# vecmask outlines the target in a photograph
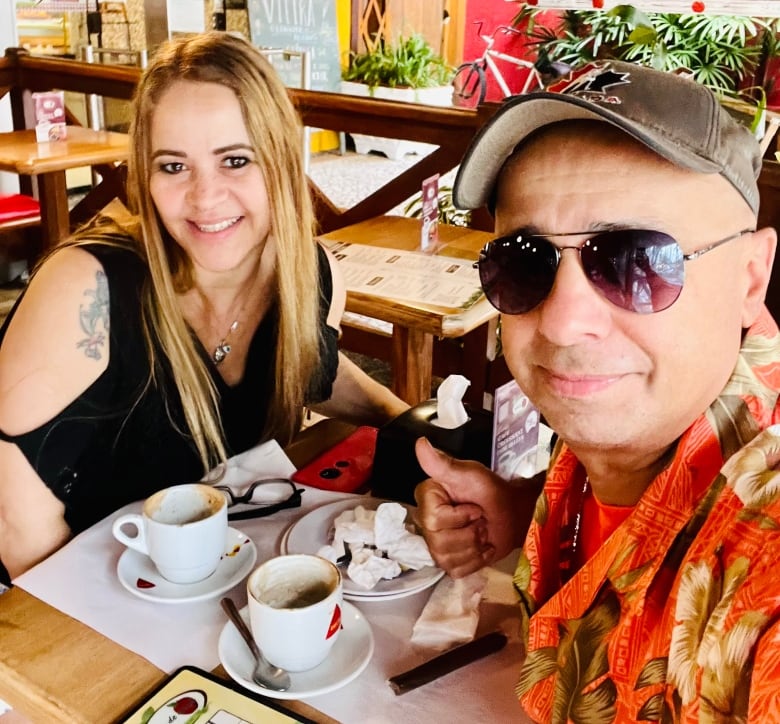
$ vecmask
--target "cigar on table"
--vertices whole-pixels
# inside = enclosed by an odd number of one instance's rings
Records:
[[[502,649],[507,644],[507,636],[499,631],[488,634],[443,653],[424,663],[406,672],[391,677],[388,682],[395,694],[399,695],[428,683],[461,667]]]

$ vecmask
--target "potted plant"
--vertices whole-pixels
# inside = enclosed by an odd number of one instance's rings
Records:
[[[739,97],[741,87],[761,85],[755,79],[756,70],[763,64],[767,49],[776,47],[776,43],[766,42],[775,38],[777,21],[741,16],[641,12],[631,5],[619,5],[608,11],[566,11],[560,17],[560,24],[555,27],[546,27],[534,22],[541,11],[533,8],[524,8],[512,22],[525,27],[533,45],[550,59],[574,66],[600,58],[614,58],[671,71],[688,70],[695,80],[709,87],[722,96]]]
[[[454,71],[420,34],[415,34],[408,37],[400,36],[396,42],[380,41],[375,49],[352,55],[349,66],[342,74],[341,92],[356,95],[441,106],[451,106],[452,88],[449,84]],[[432,145],[398,139],[389,139],[352,133],[358,153],[367,153],[372,150],[377,150],[396,160],[411,152],[426,153],[433,149]]]
[[[539,10],[526,6],[512,22],[523,28],[542,57],[574,67],[598,59],[613,58],[674,72],[685,72],[720,96],[724,105],[761,139],[764,131],[768,92],[763,86],[766,68],[772,57],[778,55],[777,20],[742,16],[641,12],[632,5],[618,5],[608,11],[567,11],[561,14],[557,25],[541,24]]]

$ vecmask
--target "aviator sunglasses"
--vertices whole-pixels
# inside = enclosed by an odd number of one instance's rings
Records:
[[[684,254],[677,241],[665,232],[641,229],[614,229],[593,234],[582,246],[557,246],[543,235],[518,232],[492,240],[483,248],[476,263],[484,293],[492,305],[505,314],[523,314],[537,307],[551,293],[563,250],[572,249],[579,253],[583,270],[591,285],[605,298],[619,308],[641,314],[655,313],[669,308],[678,298],[682,290],[685,276],[684,263],[697,258],[720,246],[756,230],[745,229],[691,253]],[[583,236],[592,232],[572,232],[549,235],[556,237]]]

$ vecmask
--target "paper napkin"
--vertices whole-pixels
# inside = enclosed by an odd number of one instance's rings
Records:
[[[411,639],[412,643],[421,646],[441,650],[472,640],[475,634],[479,620],[479,604],[487,582],[487,577],[481,570],[463,578],[455,579],[445,576],[436,586],[413,628]]]
[[[359,505],[353,509],[342,512],[334,521],[333,543],[320,549],[317,554],[334,561],[346,553],[345,543],[350,548],[351,560],[347,569],[347,576],[360,587],[370,591],[380,580],[396,578],[405,569],[417,570],[434,564],[423,537],[409,530],[405,521],[408,510],[396,502],[381,503],[376,510],[369,510]]]
[[[288,478],[297,470],[276,440],[269,440],[229,459],[226,464],[219,465],[211,471],[204,477],[203,482],[231,487],[234,493],[240,494],[252,482],[261,478]]]

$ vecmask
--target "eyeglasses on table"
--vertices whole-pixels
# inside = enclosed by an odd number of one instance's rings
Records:
[[[242,520],[268,516],[281,510],[300,507],[303,489],[296,487],[291,480],[284,478],[269,478],[253,481],[242,495],[235,493],[230,487],[222,485],[213,485],[214,489],[219,490],[226,496],[228,503],[228,520]],[[230,509],[240,505],[245,505],[250,507],[230,512]]]

